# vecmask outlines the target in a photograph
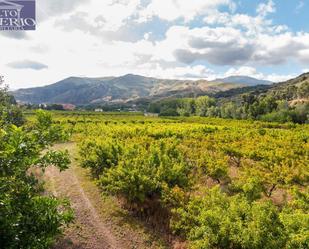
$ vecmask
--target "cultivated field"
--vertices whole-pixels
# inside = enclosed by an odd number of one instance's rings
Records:
[[[114,113],[110,114],[54,112],[54,122],[64,127],[74,145],[76,160],[71,174],[82,172],[84,181],[93,184],[94,189],[104,194],[103,200],[100,195],[92,194],[89,198],[96,211],[89,212],[89,204],[85,211],[93,218],[96,212],[105,214],[112,224],[103,225],[104,230],[95,231],[97,237],[91,238],[94,244],[99,233],[110,239],[112,247],[118,241],[129,247],[130,243],[124,239],[137,233],[142,233],[141,239],[135,244],[135,248],[165,247],[184,248],[188,247],[197,248],[309,248],[308,184],[309,180],[309,125],[284,124],[191,117],[187,118],[165,118],[145,117],[140,114],[128,114]],[[115,209],[122,213],[127,221],[125,227],[121,228]],[[105,206],[113,200],[117,204]],[[78,213],[82,212],[83,207],[78,207]],[[123,237],[119,236],[119,231],[123,231]],[[28,119],[33,119],[29,114]]]

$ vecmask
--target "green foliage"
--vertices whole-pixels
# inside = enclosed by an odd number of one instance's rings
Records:
[[[4,245],[4,248],[48,248],[57,235],[61,234],[61,226],[72,220],[72,212],[67,203],[53,198],[39,196],[41,187],[35,177],[29,171],[32,166],[36,165],[43,168],[52,164],[58,167],[62,170],[67,168],[69,161],[67,152],[63,152],[49,151],[41,155],[41,151],[45,146],[41,142],[37,140],[37,131],[34,130],[25,132],[20,128],[12,126],[1,131],[0,160],[0,203],[1,214],[0,231],[0,244]],[[58,212],[60,207],[63,211]]]
[[[51,113],[46,112],[42,110],[38,110],[36,113],[37,123],[37,128],[41,130],[43,130],[50,127],[52,124],[52,118]]]
[[[299,98],[309,98],[309,82],[308,80],[303,83],[301,85],[297,90],[297,94]]]
[[[309,132],[308,125],[269,123],[247,120],[230,120],[214,118],[186,117],[175,117],[161,118],[121,115],[112,115],[88,116],[68,113],[58,115],[58,121],[63,122],[65,126],[72,127],[74,140],[80,143],[80,160],[83,167],[90,169],[101,189],[106,193],[119,197],[131,211],[136,211],[149,221],[155,216],[158,223],[162,223],[160,219],[164,219],[165,224],[170,222],[170,230],[187,240],[190,248],[249,248],[278,248],[283,249],[308,248],[308,213],[309,207],[307,187],[309,183]],[[181,108],[188,110],[192,102],[186,99]],[[286,103],[280,102],[276,108],[286,109]],[[255,101],[255,98],[247,97],[248,101]],[[160,212],[154,216],[154,211]]]
[[[67,140],[69,136],[69,134],[63,129],[61,125],[55,124],[53,124],[51,113],[43,111],[44,110],[39,110],[37,111],[36,112],[36,120],[34,124],[30,129],[35,129],[36,133],[35,134],[37,140],[41,145],[42,146],[49,146],[54,143],[57,142],[62,142]]]
[[[123,146],[115,140],[106,139],[108,140],[101,141],[85,140],[81,143],[80,148],[80,152],[81,166],[86,168],[90,168],[93,176],[97,178],[102,174],[104,169],[109,169],[109,168],[117,165],[119,160],[120,155],[123,153]]]
[[[262,193],[266,191],[264,186],[263,184],[263,180],[257,176],[244,176],[234,182],[234,184],[232,187],[233,190],[239,192],[243,193],[244,197],[245,196],[248,201],[254,201],[260,199],[262,195]]]
[[[24,124],[25,120],[22,113],[21,109],[13,105],[8,106],[10,107],[5,108],[5,113],[2,113],[3,117],[5,114],[4,121],[5,119],[4,123],[7,124],[13,124],[17,126],[21,126]]]
[[[173,108],[162,108],[162,110],[160,112],[160,116],[178,116],[178,112]]]
[[[194,99],[186,98],[182,99],[181,100],[179,106],[177,109],[177,113],[181,116],[189,116],[196,112],[196,108],[195,101]]]
[[[0,129],[0,211],[0,243],[2,248],[18,249],[29,248],[40,249],[49,248],[57,236],[61,234],[63,226],[71,221],[73,217],[72,211],[67,201],[57,199],[53,197],[41,196],[42,186],[38,181],[32,171],[32,167],[39,167],[44,168],[52,164],[63,170],[67,168],[69,163],[68,152],[49,151],[49,146],[60,136],[52,133],[58,131],[53,128],[52,122],[44,122],[49,119],[47,114],[40,112],[36,124],[32,127],[16,127],[14,119],[10,124],[7,118],[10,113],[7,108],[2,108],[6,113],[0,116],[3,125]],[[11,104],[3,102],[2,107],[8,106]]]
[[[68,151],[54,151],[50,150],[43,155],[36,164],[42,168],[44,168],[51,165],[56,165],[60,170],[61,171],[68,169],[68,166],[70,163]]]
[[[178,144],[170,141],[158,140],[146,146],[140,145],[135,145],[125,151],[117,165],[106,170],[105,170],[100,178],[99,183],[103,189],[109,192],[126,198],[131,202],[143,203],[147,199],[161,199],[165,192],[176,186],[183,188],[187,187],[189,184],[188,174],[190,169],[186,164],[177,147]]]
[[[190,241],[192,248],[202,249],[221,248],[234,248],[259,249],[266,248],[270,249],[275,248],[284,248],[287,242],[287,232],[284,227],[278,214],[278,209],[270,202],[261,201],[257,202],[248,202],[245,198],[240,195],[230,197],[222,192],[216,187],[206,192],[205,197],[193,197],[185,207],[178,208],[174,210],[175,215],[172,226],[176,233],[185,234]]]
[[[216,180],[219,184],[223,178],[224,179],[228,178],[228,158],[223,154],[219,155],[219,154],[210,155],[208,154],[204,154],[201,159],[201,167],[206,175],[210,176],[211,178]]]
[[[73,220],[73,214],[67,201],[59,200],[53,197],[39,196],[33,190],[31,184],[23,181],[10,178],[5,178],[1,177],[0,197],[1,201],[0,210],[1,214],[0,221],[0,242],[3,248],[49,248],[52,243],[54,242],[56,237],[62,233],[63,226]]]
[[[14,105],[15,103],[15,99],[11,96],[9,95],[7,91],[7,87],[3,85],[4,81],[2,76],[0,76],[0,123],[0,127],[7,125],[13,124],[17,126],[22,126],[20,125],[24,124],[24,119],[21,110]]]
[[[196,99],[195,104],[196,102],[196,114],[200,116],[206,116],[209,108],[215,105],[215,101],[214,99],[207,96],[203,96]]]
[[[226,93],[224,92],[212,95],[217,99],[208,96],[204,96],[196,98],[175,99],[158,101],[150,104],[149,109],[153,112],[160,113],[161,116],[190,116],[195,115],[203,117],[218,117],[230,119],[251,119],[283,123],[288,122],[301,123],[305,123],[309,121],[309,105],[308,103],[309,89],[308,73],[295,79],[282,83],[269,86],[261,86],[245,88],[231,90]]]

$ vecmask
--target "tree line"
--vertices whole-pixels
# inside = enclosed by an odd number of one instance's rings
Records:
[[[309,96],[309,83],[307,80],[298,87],[294,86],[289,86],[283,89],[275,91],[270,91],[266,93],[258,94],[254,92],[244,93],[235,97],[225,98],[215,98],[207,96],[197,97],[198,98],[167,99],[151,103],[148,108],[148,112],[158,113],[162,116],[187,116],[216,117],[234,119],[249,119],[266,121],[304,123],[308,122],[309,118],[309,104],[308,100]],[[290,100],[297,99],[303,100],[303,102],[293,104]]]

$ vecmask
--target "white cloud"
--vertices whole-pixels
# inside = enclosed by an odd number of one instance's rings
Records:
[[[273,82],[280,82],[285,81],[289,79],[293,78],[297,76],[296,74],[286,74],[288,75],[271,74],[267,75],[257,71],[254,67],[241,67],[237,68],[231,68],[226,71],[223,76],[223,77],[236,76],[247,76],[262,80],[267,80]]]
[[[235,68],[231,68],[225,73],[225,77],[232,76],[243,76],[245,75],[257,78],[261,78],[261,74],[258,74],[255,68],[251,67],[246,67],[246,66],[244,67]]]
[[[52,18],[52,17],[61,15],[65,13],[69,13],[75,10],[78,6],[86,4],[89,4],[90,0],[64,0],[66,1],[60,0],[36,0],[37,16],[38,22],[41,22],[48,19]]]
[[[255,70],[255,66],[264,67],[270,65],[280,65],[292,60],[298,63],[307,65],[309,61],[309,33],[301,32],[297,33],[290,31],[286,25],[274,25],[268,14],[272,13],[276,10],[273,1],[269,1],[259,4],[257,14],[253,16],[243,13],[236,13],[236,1],[230,0],[124,0],[70,0],[66,1],[54,0],[36,0],[39,14],[37,31],[33,32],[11,33],[0,33],[0,46],[5,48],[0,57],[0,73],[5,75],[8,83],[14,88],[52,83],[66,77],[82,75],[92,77],[134,73],[163,78],[211,78],[222,76],[210,69],[214,65],[230,67],[224,75],[239,75],[244,74],[258,78],[279,79],[287,76],[261,74]],[[17,61],[29,61],[42,63],[49,67],[42,70],[16,69],[9,67],[8,63]]]
[[[235,10],[235,3],[230,0],[213,0],[209,1],[201,0],[189,0],[191,1],[183,0],[153,0],[147,7],[146,9],[141,12],[141,16],[143,20],[146,20],[153,17],[153,16],[157,16],[162,19],[170,21],[173,21],[179,18],[183,18],[186,21],[190,21],[194,19],[198,15],[202,15],[214,10],[219,6],[223,5],[228,6],[231,10]]]
[[[275,2],[274,4],[273,0],[268,0],[268,2],[266,3],[262,3],[258,5],[257,9],[257,13],[261,16],[265,16],[271,13],[277,12],[276,11]]]
[[[307,47],[301,50],[297,51],[298,56],[303,63],[308,64],[309,62],[309,48]],[[306,41],[309,41],[309,39],[306,39]]]
[[[296,77],[298,75],[296,74],[281,75],[277,74],[269,74],[271,75],[266,75],[265,74],[264,79],[272,82],[283,82]]]
[[[212,27],[190,28],[182,26],[174,26],[169,29],[166,38],[167,39],[157,44],[163,48],[166,52],[169,59],[172,49],[175,60],[187,64],[199,62],[206,62],[217,65],[239,65],[248,66],[257,64],[261,65],[276,65],[283,64],[292,59],[294,59],[300,63],[307,63],[309,60],[309,33],[301,33],[283,32],[279,34],[272,34],[268,32],[259,32],[254,35],[245,32],[241,29],[234,27]]]
[[[156,73],[156,77],[161,77],[175,79],[194,79],[201,78],[208,79],[212,77],[213,77],[214,73],[213,71],[202,65],[198,65],[194,66],[179,67],[163,69],[159,67]]]

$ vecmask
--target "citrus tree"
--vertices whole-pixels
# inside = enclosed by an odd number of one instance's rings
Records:
[[[39,111],[35,123],[30,125],[20,126],[22,123],[15,121],[23,119],[14,118],[12,110],[18,110],[18,114],[16,117],[20,117],[21,113],[13,103],[8,100],[12,99],[8,96],[6,89],[2,87],[0,91],[0,173],[0,242],[1,248],[19,249],[22,248],[48,248],[62,232],[63,226],[73,220],[72,211],[67,201],[48,196],[42,194],[43,189],[41,184],[32,172],[33,167],[45,168],[49,165],[54,165],[64,171],[70,163],[67,152],[54,151],[49,148],[54,142],[64,139],[60,127],[53,125],[50,114]]]

